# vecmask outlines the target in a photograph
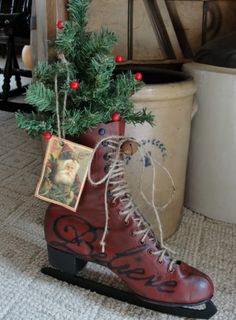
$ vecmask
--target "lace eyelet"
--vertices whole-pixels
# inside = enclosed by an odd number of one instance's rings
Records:
[[[105,135],[106,131],[104,128],[100,128],[98,131],[98,134],[102,136],[103,135]]]
[[[123,221],[123,222],[126,226],[129,225],[130,221],[129,223],[129,219],[128,221],[124,220]]]
[[[110,168],[109,164],[108,166],[107,164],[104,168],[104,172],[107,174]]]
[[[130,233],[131,238],[132,237],[136,237],[136,236],[132,230]]]
[[[160,264],[163,264],[163,260],[158,260],[156,261]]]
[[[144,245],[145,242],[140,239],[139,242],[140,245]]]
[[[108,146],[108,143],[105,139],[102,143],[103,146],[106,147]]]
[[[111,201],[110,205],[112,206],[110,207],[116,207],[117,205],[117,203],[112,201]]]
[[[108,154],[109,153],[105,153],[103,156],[103,159],[106,161],[108,161],[110,158]]]
[[[174,268],[171,270],[170,271],[169,267],[167,271],[170,273],[174,273],[175,269]]]
[[[111,198],[113,195],[111,191],[108,191],[107,194],[108,198]]]
[[[149,255],[153,255],[153,250],[152,249],[148,249],[147,252]]]

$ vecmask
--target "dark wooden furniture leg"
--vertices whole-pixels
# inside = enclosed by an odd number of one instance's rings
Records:
[[[14,41],[13,36],[9,36],[7,47],[8,48],[7,53],[7,58],[4,70],[4,82],[2,88],[3,90],[2,95],[2,99],[3,101],[7,101],[10,89],[10,83],[12,72],[13,67],[12,63],[13,59],[12,60],[13,55],[14,45]]]

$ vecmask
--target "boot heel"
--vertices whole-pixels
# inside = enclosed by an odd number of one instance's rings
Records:
[[[71,254],[54,248],[50,246],[48,246],[48,255],[49,263],[55,268],[60,270],[60,271],[72,274],[76,274],[86,266],[87,262],[87,261],[82,260]]]

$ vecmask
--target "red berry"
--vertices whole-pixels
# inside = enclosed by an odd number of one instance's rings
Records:
[[[115,58],[116,63],[121,63],[125,61],[123,60],[125,60],[123,56],[119,55],[118,54]]]
[[[70,84],[70,88],[74,90],[76,90],[80,88],[80,83],[77,81],[72,81]]]
[[[112,119],[113,122],[121,120],[120,119],[120,114],[117,112],[115,112],[114,114],[113,112]]]
[[[143,77],[142,73],[138,72],[135,74],[135,78],[137,81],[141,81]]]
[[[64,24],[62,20],[58,20],[57,25],[58,30],[59,29],[63,29]]]
[[[50,140],[52,136],[53,135],[49,132],[47,131],[43,133],[43,136],[45,140]]]

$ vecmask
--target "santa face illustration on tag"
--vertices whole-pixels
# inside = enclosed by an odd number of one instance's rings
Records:
[[[69,159],[67,160],[58,160],[57,165],[57,171],[55,176],[54,181],[56,184],[61,183],[65,185],[69,185],[69,186],[73,185],[74,182],[77,174],[80,167],[79,163],[75,160]]]

